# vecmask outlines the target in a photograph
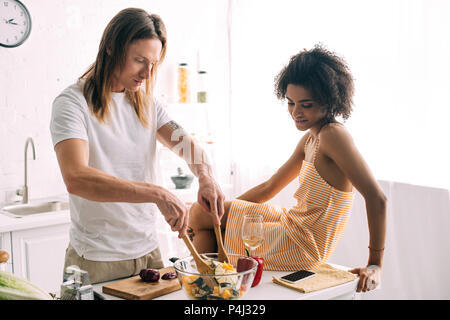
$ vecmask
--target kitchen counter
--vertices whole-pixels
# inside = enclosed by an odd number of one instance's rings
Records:
[[[16,218],[0,213],[0,233],[40,227],[55,225],[70,222],[70,210],[64,210],[55,212],[35,214],[19,218]],[[68,201],[68,195],[59,195],[57,196],[40,199],[34,199],[30,200],[30,203],[41,201],[61,200]]]
[[[240,300],[327,300],[331,299],[340,300],[348,300],[357,298],[356,289],[359,278],[341,285],[336,286],[309,293],[303,293],[276,284],[272,282],[272,276],[280,277],[292,272],[286,272],[264,271],[259,285],[253,288]],[[187,296],[182,289],[154,299],[152,300],[188,300]],[[103,293],[102,290],[102,286],[113,281],[111,281],[92,285],[95,291],[103,295],[108,300],[124,300],[121,298]],[[350,268],[334,264],[330,264],[334,267],[345,270],[349,270]]]

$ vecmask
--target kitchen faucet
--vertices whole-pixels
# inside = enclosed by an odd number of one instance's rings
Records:
[[[26,140],[25,147],[25,154],[24,175],[24,184],[23,188],[17,190],[16,193],[18,196],[22,196],[22,203],[28,203],[29,196],[27,180],[28,176],[27,161],[28,160],[27,156],[27,152],[29,144],[31,143],[33,154],[33,160],[36,160],[35,149],[34,143],[33,139],[30,137]]]

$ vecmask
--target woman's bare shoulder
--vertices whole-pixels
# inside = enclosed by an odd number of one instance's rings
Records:
[[[340,148],[344,145],[353,144],[353,139],[351,135],[345,126],[341,123],[330,123],[325,126],[321,129],[319,134],[320,140],[320,145],[327,148]]]
[[[330,123],[324,126],[320,131],[319,135],[321,139],[326,138],[332,138],[333,136],[350,135],[350,134],[344,124],[337,122],[333,122],[335,123]]]

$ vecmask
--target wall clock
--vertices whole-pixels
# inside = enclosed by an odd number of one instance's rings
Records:
[[[16,47],[24,43],[24,41],[28,38],[31,31],[31,17],[27,9],[24,4],[17,0],[0,0],[0,46],[10,48]]]

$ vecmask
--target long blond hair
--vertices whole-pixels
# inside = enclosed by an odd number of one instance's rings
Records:
[[[130,45],[134,41],[141,39],[158,39],[162,42],[161,56],[159,61],[151,70],[150,77],[145,82],[145,92],[139,88],[136,92],[130,92],[126,90],[126,95],[130,103],[134,108],[140,122],[147,127],[149,123],[149,105],[152,101],[153,92],[158,67],[165,57],[167,44],[167,37],[165,25],[160,17],[155,14],[149,14],[145,10],[137,8],[128,8],[119,12],[109,23],[105,29],[100,44],[96,60],[89,68],[79,79],[85,81],[83,93],[91,110],[100,122],[105,122],[109,115],[109,105],[111,100],[112,84],[113,74],[117,67],[122,68],[125,63],[127,51]]]

